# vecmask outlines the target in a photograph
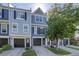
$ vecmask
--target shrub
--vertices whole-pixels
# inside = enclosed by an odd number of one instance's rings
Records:
[[[26,48],[24,53],[21,55],[26,56],[36,56],[36,55],[35,51],[30,48]]]
[[[2,53],[2,48],[0,48],[0,53]]]
[[[12,47],[8,44],[4,45],[3,44],[2,49],[3,51],[8,50],[10,50]]]

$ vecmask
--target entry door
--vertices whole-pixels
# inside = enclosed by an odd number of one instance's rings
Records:
[[[41,39],[39,38],[34,38],[33,41],[34,46],[41,46]]]

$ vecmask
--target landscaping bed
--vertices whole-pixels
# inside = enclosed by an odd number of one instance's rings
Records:
[[[67,55],[71,53],[60,48],[48,48],[48,50],[49,50],[55,53],[55,54],[62,55]]]
[[[0,53],[4,52],[2,51],[10,50],[12,47],[8,44],[4,45],[3,45],[1,49],[0,47]]]
[[[26,48],[24,53],[21,55],[26,56],[37,56],[36,52],[31,48]]]

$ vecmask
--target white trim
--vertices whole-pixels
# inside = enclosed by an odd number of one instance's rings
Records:
[[[18,32],[18,23],[14,23],[13,21],[11,28],[12,26],[12,33],[19,33]],[[16,27],[17,31],[15,32],[13,30],[13,24],[16,24],[17,28]]]
[[[8,29],[7,26],[8,27],[6,23],[1,23],[1,34],[7,34],[8,33],[7,30]],[[6,33],[3,33],[2,30],[2,25],[5,25],[6,26]]]
[[[9,36],[0,36],[0,38],[9,38]]]
[[[0,7],[0,14],[1,12],[0,18],[2,18],[2,9]]]

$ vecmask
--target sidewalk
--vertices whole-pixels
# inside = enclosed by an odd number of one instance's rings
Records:
[[[72,56],[79,56],[79,51],[74,49],[69,48],[62,46],[58,47],[62,49],[63,49],[71,53],[71,54],[68,55]]]

